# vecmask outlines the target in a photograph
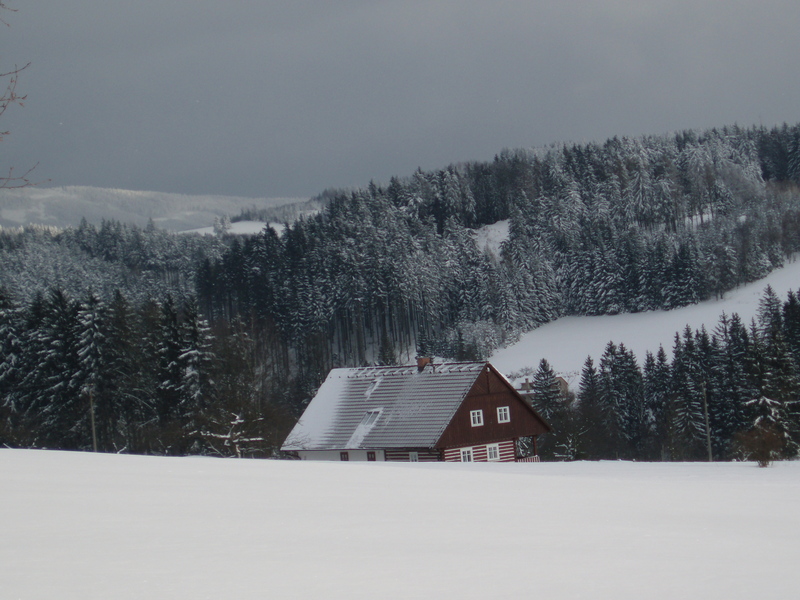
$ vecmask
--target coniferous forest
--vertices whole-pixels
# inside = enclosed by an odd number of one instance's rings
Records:
[[[419,352],[456,359],[483,359],[522,333],[564,315],[598,315],[679,307],[721,295],[740,284],[761,278],[800,250],[800,125],[769,129],[736,127],[499,153],[492,162],[460,164],[354,190],[324,192],[325,209],[288,225],[280,236],[271,227],[251,237],[180,235],[110,222],[62,230],[34,228],[0,231],[0,443],[16,446],[155,453],[270,456],[330,367],[405,361]],[[587,360],[575,401],[555,395],[546,362],[535,372],[537,405],[558,431],[542,447],[548,457],[674,460],[735,457],[738,450],[768,439],[781,455],[793,455],[798,440],[797,375],[800,344],[797,296],[764,298],[759,323],[741,323],[735,314],[724,318],[714,331],[677,331],[671,358],[657,348],[640,365],[627,349],[610,342],[603,356]],[[509,222],[509,233],[499,257],[476,246],[471,230],[500,221]],[[748,441],[756,421],[766,434]]]
[[[764,456],[768,459],[797,456],[800,426],[800,298],[792,291],[784,302],[768,287],[760,303],[757,318],[747,325],[736,314],[722,315],[714,331],[685,329],[675,334],[670,360],[663,346],[645,355],[643,367],[624,345],[609,342],[598,362],[588,356],[582,369],[577,391],[566,395],[560,392],[555,375],[545,358],[535,370],[531,369],[534,403],[556,430],[543,440],[542,453],[550,459],[723,460]]]

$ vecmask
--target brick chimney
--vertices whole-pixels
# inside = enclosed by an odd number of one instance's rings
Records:
[[[422,372],[427,365],[431,364],[431,359],[430,357],[426,357],[418,356],[417,359],[417,364],[418,372]]]

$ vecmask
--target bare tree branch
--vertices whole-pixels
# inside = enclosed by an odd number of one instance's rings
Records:
[[[0,81],[6,80],[5,90],[0,97],[0,118],[9,107],[15,104],[23,108],[27,95],[17,94],[17,86],[20,73],[29,67],[31,62],[20,67],[16,66],[10,71],[0,73]],[[30,178],[31,174],[38,165],[38,163],[20,175],[16,175],[13,167],[9,167],[7,175],[0,177],[0,189],[10,189],[31,186],[41,182],[34,183]],[[0,0],[0,13],[4,10],[15,12],[17,10],[7,6],[4,1]],[[0,130],[0,143],[10,133],[6,130]],[[10,26],[1,16],[0,23]]]
[[[0,0],[0,10],[7,10],[11,12],[15,12],[18,10],[7,6],[2,0]],[[4,20],[5,19],[0,18],[0,23],[1,23],[7,26],[11,25]]]
[[[20,175],[14,175],[14,167],[9,167],[7,175],[0,177],[0,189],[14,189],[38,185],[50,180],[46,180],[35,182],[31,181],[30,177],[31,173],[35,170],[39,163],[37,163],[22,174]]]
[[[2,116],[10,105],[17,104],[24,107],[24,102],[28,96],[24,95],[18,95],[16,92],[19,74],[31,64],[28,63],[22,67],[16,67],[11,71],[4,73],[0,73],[0,79],[9,78],[5,91],[0,98],[0,116]],[[0,141],[2,141],[3,137],[9,133],[8,131],[0,131]]]

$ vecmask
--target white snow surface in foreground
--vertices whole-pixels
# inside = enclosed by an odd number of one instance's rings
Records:
[[[771,285],[781,301],[785,301],[789,290],[800,291],[800,261],[794,261],[773,272],[763,279],[726,293],[723,299],[709,301],[669,311],[654,311],[606,316],[584,317],[565,317],[549,323],[523,335],[519,342],[496,352],[490,359],[493,365],[507,375],[526,367],[537,368],[540,360],[545,357],[556,372],[565,377],[573,388],[578,385],[580,372],[587,356],[592,355],[596,368],[608,342],[621,343],[634,352],[641,364],[648,350],[655,354],[661,344],[670,357],[676,332],[682,332],[688,323],[695,330],[704,325],[711,334],[723,313],[738,313],[745,325],[749,328],[751,319],[756,316],[759,304],[767,285]]]
[[[624,463],[456,464],[340,463],[150,457],[1,449],[0,454],[0,597],[12,599],[308,598],[335,599],[486,598],[720,599],[797,598],[800,588],[797,566],[800,561],[800,463],[780,463],[762,470],[749,463]]]

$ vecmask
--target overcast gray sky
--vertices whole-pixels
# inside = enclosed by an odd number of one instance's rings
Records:
[[[38,176],[55,185],[88,185],[157,191],[258,196],[311,196],[328,187],[360,186],[410,174],[419,166],[426,170],[468,160],[489,160],[504,147],[535,147],[563,141],[579,142],[733,124],[769,126],[800,121],[800,3],[796,0],[618,0],[589,1],[439,0],[338,0],[331,2],[300,0],[6,0],[19,11],[4,15],[11,27],[0,27],[0,69],[31,61],[18,86],[29,97],[25,107],[9,109],[0,126],[13,132],[0,146],[0,167],[24,167],[39,161]]]

